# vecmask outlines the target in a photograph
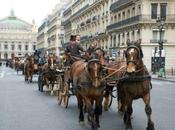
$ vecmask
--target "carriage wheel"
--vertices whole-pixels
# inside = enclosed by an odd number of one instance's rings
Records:
[[[69,98],[69,87],[67,81],[64,85],[63,92],[64,96],[63,94],[64,99],[63,100],[65,108],[69,107],[68,106]]]
[[[58,105],[61,105],[62,101],[62,91],[63,83],[62,78],[59,74],[58,80],[59,78],[58,83],[58,89],[56,93],[57,93],[57,97]]]
[[[57,88],[56,92],[57,96],[56,94],[57,97],[59,93],[57,92],[60,91],[62,88],[63,84],[63,80],[61,76],[59,75],[58,74],[57,81]]]

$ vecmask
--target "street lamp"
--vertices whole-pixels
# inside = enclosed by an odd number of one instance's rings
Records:
[[[158,19],[156,21],[158,25],[159,31],[159,42],[158,40],[159,48],[159,62],[158,62],[160,66],[159,69],[159,73],[160,71],[160,69],[164,69],[164,63],[162,67],[162,56],[163,44],[164,42],[162,36],[162,31],[164,27],[165,23],[165,18],[162,18],[158,17]]]

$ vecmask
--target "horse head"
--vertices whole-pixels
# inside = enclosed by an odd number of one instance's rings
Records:
[[[135,73],[139,71],[137,70],[141,68],[138,68],[143,64],[142,60],[143,56],[142,50],[140,44],[141,43],[136,42],[135,43],[129,44],[125,52],[125,56],[127,65],[127,72],[131,74],[131,73]]]
[[[92,59],[90,60],[89,60],[87,64],[87,68],[89,73],[92,84],[94,87],[99,87],[101,84],[101,65],[98,59]]]
[[[54,64],[56,60],[55,61],[55,56],[53,55],[49,55],[48,60],[48,62],[50,69],[54,69]]]
[[[105,51],[104,50],[100,48],[96,48],[95,50],[95,54],[98,59],[100,60],[100,64],[103,65],[107,65],[108,64],[106,59],[105,58]]]

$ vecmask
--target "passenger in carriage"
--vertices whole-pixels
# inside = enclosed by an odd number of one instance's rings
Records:
[[[78,36],[74,35],[71,35],[69,44],[68,45],[66,48],[65,52],[67,53],[71,53],[69,54],[73,56],[80,57],[81,55],[80,51],[81,52],[84,52],[84,49],[80,46],[81,45],[76,42],[76,37]]]
[[[35,49],[34,56],[34,62],[36,65],[39,61],[39,52],[36,50]]]

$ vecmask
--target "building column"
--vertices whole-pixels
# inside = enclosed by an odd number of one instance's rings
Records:
[[[107,42],[109,49],[111,46],[111,35],[108,35]]]
[[[126,45],[127,40],[128,38],[128,34],[127,36],[128,32],[125,32],[125,40],[124,44]]]
[[[135,37],[134,35],[135,40],[133,41],[137,41],[138,40],[137,31],[139,30],[134,30],[134,33]]]
[[[116,44],[116,48],[118,45],[118,34],[116,32],[116,43],[115,41]]]

